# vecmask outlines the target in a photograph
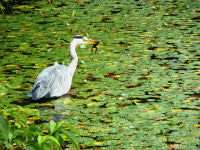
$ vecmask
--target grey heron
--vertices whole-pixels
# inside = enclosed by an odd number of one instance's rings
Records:
[[[70,66],[60,65],[56,62],[54,65],[49,67],[45,69],[38,75],[32,89],[31,89],[30,93],[27,94],[28,97],[33,99],[34,100],[38,100],[42,98],[54,98],[62,96],[66,94],[70,89],[72,80],[75,70],[77,66],[78,61],[78,57],[75,50],[76,47],[81,44],[97,44],[96,41],[92,40],[89,39],[81,35],[77,35],[70,41],[69,51],[71,58],[71,63],[68,65]]]

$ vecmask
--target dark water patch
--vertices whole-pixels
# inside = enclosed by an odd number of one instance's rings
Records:
[[[200,90],[197,94],[197,92],[195,92],[191,94],[185,94],[188,95],[191,97],[200,98]]]
[[[53,17],[59,17],[60,13],[55,13],[57,14],[52,14]],[[63,25],[62,23],[61,25]],[[59,25],[60,25],[60,24],[59,23]]]
[[[145,98],[137,97],[131,97],[126,99],[129,100],[134,100],[138,101],[138,100],[140,101],[136,103],[146,103],[154,101],[155,102],[161,101],[161,99],[159,95],[157,96],[150,96]],[[135,104],[135,103],[134,102],[134,104]]]
[[[13,74],[13,71],[11,70],[5,70],[5,69],[2,71],[0,71],[1,72],[4,74]]]
[[[115,44],[124,45],[131,46],[131,44],[123,41],[119,41],[121,42],[113,43]]]
[[[76,82],[76,84],[78,84],[80,86],[88,83],[84,82]],[[75,88],[76,87],[72,87],[71,89]]]
[[[107,108],[107,104],[109,103],[105,103],[101,105],[100,104],[99,108]]]
[[[158,48],[158,47],[151,46],[153,47],[148,47],[148,50],[154,50]]]
[[[71,98],[76,99],[77,97],[78,96],[74,94],[70,94]]]
[[[14,90],[19,91],[26,91],[26,89],[21,88],[17,88]]]
[[[36,22],[36,24],[49,24],[53,22],[51,21],[38,21],[40,22]]]
[[[61,113],[66,111],[66,109],[61,107],[63,107],[63,105],[59,104],[51,104],[53,103],[47,104],[45,106],[44,99],[41,103],[40,99],[39,102],[40,104],[37,106],[33,107],[33,109],[35,109],[39,110],[39,111],[42,117],[43,116],[48,116],[48,118],[47,119],[43,119],[43,121],[45,121],[49,122],[51,120],[57,121],[61,120],[65,120],[67,116],[66,116],[65,112],[64,114]],[[45,101],[47,101],[46,99]]]
[[[86,92],[91,92],[95,89],[87,89]]]
[[[33,54],[30,52],[24,51],[20,51],[18,52],[24,55],[28,55],[29,56]]]
[[[154,54],[152,54],[150,58],[153,59],[157,59],[156,55]]]
[[[120,107],[125,107],[135,105],[137,104],[135,102],[131,100],[131,102],[128,98],[126,101],[127,102],[120,102],[116,104]],[[129,101],[130,101],[130,102],[129,103]]]
[[[100,123],[105,124],[109,124],[113,122],[110,120],[99,120]]]
[[[94,75],[91,75],[85,78],[85,79],[89,81],[100,81],[102,79],[100,78],[94,77]]]
[[[24,106],[32,104],[31,103],[31,101],[27,99],[23,100],[13,101],[9,103],[11,104],[15,104],[20,106]]]
[[[170,69],[177,70],[190,70],[188,68],[184,67],[180,67],[178,68],[172,68]]]
[[[103,23],[113,23],[115,22],[111,21],[111,18],[109,16],[105,15],[106,16],[102,16],[102,18],[100,22]]]
[[[38,119],[33,122],[36,124],[50,123],[49,122],[49,120]]]
[[[111,14],[117,14],[119,13],[124,9],[120,8],[115,8],[115,9],[110,11]]]
[[[45,105],[43,106],[38,106],[34,107],[34,109],[38,109],[39,111],[50,110],[54,110],[55,108],[56,107],[52,105],[48,106],[50,105]]]
[[[37,47],[38,44],[35,44],[31,42],[28,43],[30,43],[30,47]]]
[[[68,116],[60,114],[62,112],[59,112],[59,114],[53,114],[49,115],[51,117],[50,120],[54,120],[55,122],[58,121],[64,120],[68,118],[66,117]],[[63,112],[65,112],[64,110]]]
[[[86,149],[97,150],[101,150],[101,148],[104,149],[104,148],[107,149],[108,145],[104,145],[94,146],[89,146],[85,145],[85,143],[81,144],[80,145],[81,149]],[[80,136],[86,138],[92,138],[89,136]],[[93,137],[94,139],[96,138],[94,137]],[[98,141],[98,140],[97,139],[97,141]]]
[[[59,3],[61,4],[57,4],[57,7],[69,6],[64,2]]]
[[[185,110],[200,111],[200,108],[199,110],[200,105],[199,105],[195,107],[199,107],[197,108],[193,108],[185,107],[180,107],[180,109]]]
[[[163,60],[169,60],[178,61],[179,59],[179,57],[172,57],[168,56],[163,58],[162,57],[158,58],[160,57],[157,57],[158,59]]]
[[[190,19],[192,20],[196,20],[194,21],[200,22],[200,16],[196,16],[192,18]]]
[[[38,103],[39,104],[51,102],[53,100],[59,99],[59,97],[54,97],[56,98],[42,98],[38,100],[33,100],[30,98],[29,100],[33,103]],[[48,107],[47,106],[47,108],[48,108]]]

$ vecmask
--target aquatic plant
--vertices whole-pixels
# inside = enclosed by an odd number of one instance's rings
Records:
[[[65,144],[66,139],[70,139],[69,140],[78,150],[80,149],[79,144],[73,132],[77,133],[79,133],[78,132],[75,127],[65,121],[58,122],[56,123],[52,119],[48,125],[43,125],[48,128],[41,127],[44,129],[42,130],[37,126],[33,125],[29,126],[28,125],[17,127],[13,124],[7,119],[5,117],[1,112],[0,115],[0,145],[2,149],[16,149],[21,148],[32,149],[44,149],[42,150],[49,149],[47,150],[56,148],[55,147],[58,149],[62,149],[62,147],[65,147],[66,143]],[[72,130],[74,132],[68,131],[66,128],[66,127]]]

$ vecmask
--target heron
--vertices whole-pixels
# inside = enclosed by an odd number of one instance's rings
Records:
[[[71,57],[71,61],[69,65],[67,66],[63,65],[59,65],[56,61],[53,66],[48,67],[41,72],[37,77],[35,82],[31,90],[27,95],[30,98],[34,100],[38,100],[44,98],[56,98],[65,95],[70,89],[72,81],[73,76],[77,66],[78,61],[78,57],[76,52],[75,49],[78,45],[83,44],[97,44],[95,40],[92,40],[85,37],[81,35],[77,35],[70,41],[69,52]]]

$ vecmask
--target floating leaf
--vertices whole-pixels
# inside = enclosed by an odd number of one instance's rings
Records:
[[[65,98],[64,100],[64,104],[67,105],[73,102],[70,98]]]

